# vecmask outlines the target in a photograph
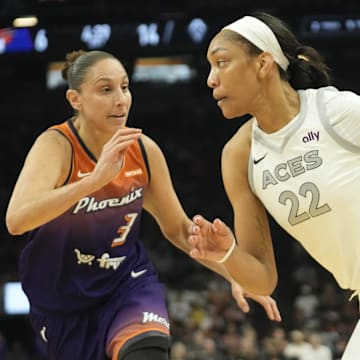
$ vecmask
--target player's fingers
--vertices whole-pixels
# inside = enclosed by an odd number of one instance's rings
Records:
[[[192,236],[191,234],[188,238],[188,242],[190,245],[195,247],[196,245],[197,247],[198,240],[197,236],[192,234]]]
[[[229,227],[228,227],[226,223],[224,223],[221,219],[217,218],[213,221],[213,231],[217,232],[219,235],[223,235],[225,236],[232,232],[231,231]]]
[[[195,259],[199,258],[198,257],[198,250],[196,249],[192,249],[189,253],[190,257],[194,258]]]
[[[280,321],[282,320],[280,312],[277,305],[276,301],[270,297],[267,298],[269,298],[269,302],[271,309],[271,311],[273,315],[273,320]]]
[[[193,248],[197,250],[197,256],[199,256],[203,257],[204,255],[204,247],[202,243],[200,238],[199,237],[195,235],[191,235],[188,239],[188,242]]]
[[[116,137],[129,135],[140,134],[142,133],[142,129],[136,128],[126,127],[128,128],[122,128],[116,131],[114,135],[113,134],[113,138],[117,138]]]
[[[264,297],[261,301],[261,303],[265,310],[267,315],[270,320],[281,321],[281,318],[280,313],[277,307],[276,303],[272,298],[267,296],[268,297]]]
[[[194,223],[200,226],[204,223],[205,219],[200,215],[198,214],[194,216],[193,219]]]
[[[227,227],[225,223],[221,220],[218,218],[216,218],[213,222],[213,229],[216,233],[217,232],[222,235],[226,234]]]
[[[250,308],[248,303],[244,296],[239,294],[237,294],[235,298],[237,302],[238,305],[242,311],[246,313],[249,312]]]
[[[113,146],[123,142],[132,141],[137,139],[140,138],[142,133],[141,130],[134,130],[128,131],[128,129],[121,129],[116,132],[109,141],[105,144],[104,148]]]
[[[134,139],[128,139],[130,140],[123,141],[114,145],[113,150],[117,153],[121,152],[128,148],[133,142]]]
[[[271,305],[268,301],[264,301],[262,304],[268,317],[270,320],[274,320],[274,314],[273,309]]]
[[[134,134],[130,134],[124,135],[113,140],[115,144],[121,144],[130,142],[131,143],[135,140],[141,137],[141,133],[132,133]]]

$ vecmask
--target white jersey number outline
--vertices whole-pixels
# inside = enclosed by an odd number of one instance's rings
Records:
[[[116,238],[113,239],[111,247],[112,246],[113,247],[125,244],[126,238],[132,227],[138,215],[138,213],[129,213],[125,215],[125,219],[126,225],[120,226],[117,232],[120,236]]]
[[[309,191],[311,194],[311,199],[308,212],[305,211],[299,214],[299,209],[300,201],[298,196],[294,192],[287,190],[282,192],[279,196],[279,200],[280,204],[286,206],[287,199],[291,201],[291,206],[288,219],[289,223],[293,226],[310,219],[312,217],[316,217],[331,211],[330,206],[326,203],[320,206],[319,207],[320,196],[320,192],[318,188],[314,183],[310,182],[305,182],[300,186],[298,194],[306,198]]]

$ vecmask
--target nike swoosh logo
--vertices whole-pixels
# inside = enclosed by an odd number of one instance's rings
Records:
[[[90,175],[91,173],[92,172],[88,172],[84,173],[79,170],[77,174],[77,177],[80,178],[86,177]]]
[[[42,338],[45,342],[48,342],[48,340],[45,333],[46,333],[46,328],[44,325],[40,331],[40,334]]]
[[[264,153],[266,154],[261,157],[262,158],[256,159],[254,157],[253,162],[255,165],[259,163],[261,161],[266,157],[267,153]]]
[[[144,274],[146,271],[147,273],[147,269],[144,269],[136,272],[135,271],[131,271],[131,277],[133,278],[137,278]]]

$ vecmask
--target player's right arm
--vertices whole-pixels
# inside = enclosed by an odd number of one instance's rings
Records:
[[[101,188],[115,177],[121,167],[121,156],[134,139],[140,137],[141,131],[127,128],[118,130],[114,135],[105,145],[94,170],[90,176],[82,178],[78,181],[62,186],[69,175],[72,159],[72,148],[67,139],[56,131],[46,131],[38,137],[28,154],[11,196],[6,215],[6,224],[9,232],[14,235],[18,235],[36,228],[54,219],[63,213],[83,197]]]
[[[230,257],[223,263],[233,279],[244,288],[255,294],[268,295],[272,293],[277,283],[277,273],[269,225],[265,208],[252,192],[248,182],[248,165],[251,141],[250,134],[250,123],[246,123],[225,146],[222,153],[222,175],[225,189],[233,209],[235,235],[228,226],[219,219],[215,219],[212,223],[200,216],[194,216],[195,225],[191,230],[189,242],[192,247],[190,255],[195,258],[216,261],[222,258],[230,247],[235,236],[237,243]]]
[[[268,295],[272,293],[276,286],[277,282],[277,273],[274,253],[267,213],[263,205],[250,189],[248,178],[248,166],[250,154],[251,142],[251,123],[250,121],[243,125],[240,129],[226,145],[223,151],[222,158],[222,175],[225,189],[232,206],[234,218],[234,225],[235,233],[238,244],[234,251],[234,253],[225,264],[227,269],[235,280],[242,286],[252,293]]]

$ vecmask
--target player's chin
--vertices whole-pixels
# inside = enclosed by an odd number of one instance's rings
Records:
[[[234,111],[236,110],[230,107],[224,107],[226,106],[222,107],[221,108],[222,113],[224,117],[224,118],[228,119],[232,119],[236,118],[240,116],[238,111]]]
[[[233,119],[238,117],[240,115],[237,115],[237,114],[230,111],[226,111],[222,110],[222,115],[223,113],[224,118],[229,119]]]

